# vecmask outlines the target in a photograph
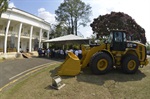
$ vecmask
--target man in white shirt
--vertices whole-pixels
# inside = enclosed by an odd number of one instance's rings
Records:
[[[78,56],[80,60],[82,57],[82,50],[80,48],[78,51]]]
[[[78,50],[75,50],[75,54],[78,58],[79,53]]]
[[[60,52],[60,56],[63,60],[64,56],[64,52],[61,48]]]

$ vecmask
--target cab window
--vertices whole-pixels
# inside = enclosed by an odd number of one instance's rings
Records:
[[[115,38],[115,42],[122,42],[122,36],[123,38],[122,33],[123,32],[115,32],[114,34]]]

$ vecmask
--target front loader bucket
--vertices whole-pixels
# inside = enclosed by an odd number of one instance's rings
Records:
[[[64,62],[62,63],[58,70],[58,75],[59,75],[74,76],[80,73],[81,68],[80,63],[80,61],[78,57],[74,54],[72,52],[68,52],[68,55]]]

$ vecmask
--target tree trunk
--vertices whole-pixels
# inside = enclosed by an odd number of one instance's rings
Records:
[[[75,18],[75,23],[74,21],[75,25],[75,35],[77,35],[77,18]]]
[[[71,34],[74,34],[74,24],[72,16],[71,17],[71,22],[72,28],[71,26],[72,30],[71,28]]]

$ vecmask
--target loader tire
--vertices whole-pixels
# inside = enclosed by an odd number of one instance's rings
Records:
[[[90,66],[92,73],[98,75],[107,73],[109,70],[110,72],[110,70],[112,67],[112,58],[106,53],[103,52],[99,52],[94,55],[93,56],[91,59],[89,66]]]
[[[125,56],[122,61],[122,66],[121,66],[124,73],[131,74],[133,74],[137,71],[140,64],[137,56],[130,54],[129,54]]]

